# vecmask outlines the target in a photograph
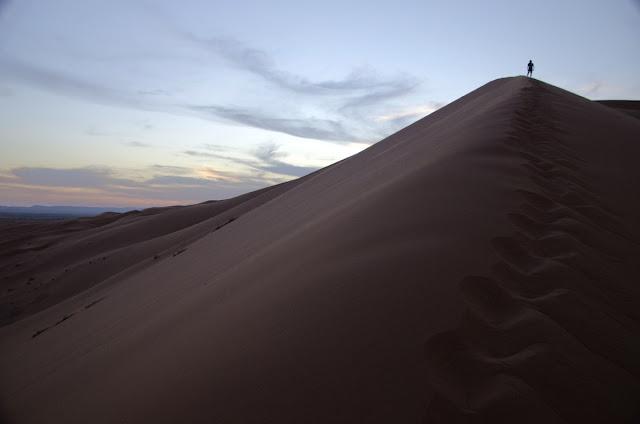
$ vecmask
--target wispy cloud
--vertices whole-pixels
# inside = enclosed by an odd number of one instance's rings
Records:
[[[362,67],[354,70],[342,79],[313,81],[303,76],[280,69],[271,55],[263,50],[251,47],[235,39],[222,37],[203,39],[189,33],[179,32],[182,37],[214,54],[222,57],[234,66],[258,76],[278,89],[294,95],[303,95],[307,98],[311,95],[313,99],[305,101],[314,103],[313,98],[329,96],[336,98],[341,121],[350,120],[365,120],[371,116],[366,110],[381,103],[411,94],[420,86],[421,81],[413,76],[406,74],[399,74],[394,77],[380,78],[373,69]],[[271,114],[262,114],[257,123],[264,126],[255,125],[255,121],[244,119],[249,112],[252,116],[256,112],[238,108],[223,108],[223,114],[233,111],[230,120],[265,129],[265,120],[268,126],[280,129],[278,125],[270,125],[271,121],[282,120]],[[343,127],[338,131],[322,131],[315,133],[319,126],[310,124],[314,130],[309,133],[310,137],[333,141],[344,141],[346,136],[349,141],[359,141],[353,132],[346,132]],[[297,123],[292,130],[288,124],[284,127],[291,132],[281,131],[289,134],[301,136],[295,129]],[[334,121],[334,125],[345,127],[345,123]]]
[[[375,93],[371,93],[372,90],[376,92],[384,93],[388,96],[400,93],[415,86],[417,82],[415,78],[405,75],[389,79],[379,79],[371,70],[364,68],[355,69],[342,79],[336,80],[323,80],[314,82],[303,76],[283,70],[278,68],[272,56],[265,51],[247,45],[238,40],[227,37],[200,38],[190,33],[178,31],[184,39],[196,44],[211,52],[224,58],[238,68],[250,72],[279,87],[294,92],[310,94],[340,94],[345,91],[363,91],[367,92],[364,96],[375,98]]]
[[[157,175],[145,181],[145,184],[151,185],[172,186],[191,186],[196,187],[200,186],[209,182],[210,181],[200,178],[183,176],[175,175]]]
[[[425,116],[431,113],[436,110],[442,106],[441,104],[434,104],[432,105],[422,105],[406,108],[399,110],[380,115],[376,117],[376,121],[383,122],[394,121],[399,119],[408,118],[413,118]]]
[[[129,142],[124,142],[123,144],[130,147],[143,148],[147,148],[152,146],[150,144],[137,141],[127,141]]]
[[[84,99],[103,104],[113,104],[132,107],[136,108],[145,109],[145,104],[126,92],[91,82],[69,74],[47,69],[20,61],[16,59],[5,58],[0,58],[0,75],[34,86]]]
[[[221,152],[227,151],[229,150],[229,146],[218,144],[210,143],[206,143],[202,146],[210,151]]]
[[[0,76],[36,87],[97,103],[151,111],[160,111],[180,115],[195,116],[202,119],[226,122],[285,134],[297,137],[342,143],[347,142],[373,142],[384,135],[385,127],[375,129],[378,124],[373,118],[375,109],[387,102],[413,93],[420,84],[419,80],[409,75],[400,74],[393,77],[381,78],[374,70],[367,68],[357,68],[343,78],[313,81],[301,75],[286,71],[278,67],[275,60],[268,52],[252,47],[232,38],[219,38],[202,39],[190,34],[181,33],[182,38],[212,54],[222,58],[233,66],[258,76],[269,84],[274,99],[285,99],[277,110],[245,105],[230,105],[220,101],[193,104],[177,101],[170,91],[160,88],[148,90],[130,90],[113,87],[106,83],[89,80],[69,72],[46,67],[7,56],[0,58]],[[316,110],[313,116],[303,111]]]
[[[12,174],[19,179],[21,183],[45,186],[82,187],[89,188],[102,187],[108,184],[121,184],[123,180],[115,178],[111,170],[107,168],[99,167],[92,167],[73,169],[40,168],[30,167],[21,167],[11,170]]]
[[[407,95],[416,90],[420,83],[415,77],[403,74],[393,78],[379,79],[372,70],[361,69],[354,71],[343,79],[313,82],[302,76],[280,70],[275,65],[275,61],[265,51],[248,47],[236,40],[218,38],[206,41],[190,38],[232,62],[236,66],[261,77],[283,91],[282,96],[297,96],[300,104],[323,105],[318,97],[332,96],[338,107],[333,106],[327,110],[335,119],[320,119],[308,116],[300,117],[282,116],[286,111],[277,112],[261,110],[249,107],[236,107],[213,105],[201,105],[191,106],[192,110],[206,113],[210,116],[248,126],[305,138],[337,142],[375,142],[382,134],[371,135],[360,130],[363,125],[376,125],[371,120],[372,113],[369,109],[389,100]]]
[[[591,96],[597,96],[606,85],[603,81],[593,81],[580,87],[576,90],[581,94],[588,97]]]
[[[263,170],[279,174],[300,177],[308,174],[317,170],[317,167],[305,167],[293,165],[280,160],[287,155],[280,151],[280,146],[271,142],[260,144],[256,150],[254,155],[263,163],[257,166]]]
[[[184,150],[182,153],[188,156],[194,157],[205,158],[221,158],[224,157],[218,154],[205,151],[195,150]]]
[[[420,84],[417,80],[409,76],[401,77],[394,80],[389,80],[383,85],[366,93],[347,100],[341,108],[342,111],[347,111],[347,112],[370,106],[389,100],[407,95],[414,91]]]
[[[189,149],[182,152],[185,155],[202,161],[202,163],[220,162],[224,162],[228,164],[232,164],[237,169],[239,164],[241,168],[247,170],[260,170],[259,164],[254,159],[247,158],[220,152]]]
[[[137,90],[136,93],[143,96],[170,96],[171,92],[166,90],[160,89],[155,89],[151,90]]]
[[[150,167],[154,172],[159,172],[163,174],[176,175],[187,175],[192,173],[192,169],[188,167],[169,165],[155,164]]]
[[[210,151],[196,150],[186,150],[182,152],[188,156],[195,157],[207,160],[222,160],[248,168],[259,173],[266,173],[277,174],[290,177],[298,177],[306,175],[319,169],[318,167],[310,167],[300,166],[288,163],[282,160],[288,155],[280,150],[280,146],[272,142],[267,142],[259,145],[251,154],[252,158],[243,158],[235,157],[225,154]]]
[[[276,160],[285,156],[283,152],[279,150],[279,146],[275,143],[271,142],[266,142],[261,144],[255,149],[254,154],[257,158],[263,161],[268,162]]]
[[[214,119],[233,122],[237,124],[291,135],[299,137],[339,142],[358,141],[358,136],[346,130],[341,122],[328,119],[319,119],[311,117],[303,118],[287,118],[277,114],[249,108],[228,107],[216,105],[197,106],[191,105],[174,105],[159,103],[137,97],[129,93],[79,79],[73,76],[27,64],[20,62],[0,59],[0,73],[26,83],[52,91],[78,97],[98,103],[116,105],[145,110],[163,111],[181,115],[196,116],[209,120]],[[91,127],[85,132],[90,135],[99,136],[108,134]]]
[[[104,203],[127,206],[176,204],[177,203],[194,203],[206,200],[227,198],[267,186],[272,182],[250,175],[218,171],[206,167],[200,170],[190,170],[180,167],[157,165],[151,168],[168,173],[156,174],[148,178],[140,180],[119,176],[115,170],[103,167],[70,168],[72,169],[26,167],[16,168],[0,174],[0,188],[6,196],[14,201],[31,198],[46,200],[51,197],[63,202],[98,205]]]
[[[358,141],[356,135],[349,133],[341,122],[327,119],[317,119],[312,117],[304,118],[286,118],[264,112],[260,110],[235,108],[210,105],[208,106],[192,106],[191,108],[195,111],[243,125],[286,134],[303,138],[317,139],[321,140],[342,142],[353,141]]]

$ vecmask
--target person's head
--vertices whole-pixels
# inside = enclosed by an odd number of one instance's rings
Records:
[[[529,63],[532,63],[532,60],[530,58]]]

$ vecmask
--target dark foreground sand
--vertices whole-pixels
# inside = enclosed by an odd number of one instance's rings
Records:
[[[4,420],[17,423],[536,423],[574,422],[621,423],[638,419],[640,400],[640,166],[640,119],[537,81],[520,77],[496,80],[351,158],[296,181],[226,201],[62,224],[2,229],[2,327],[0,331],[0,387]]]

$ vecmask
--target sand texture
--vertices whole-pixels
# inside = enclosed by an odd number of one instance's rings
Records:
[[[3,224],[0,251],[2,326],[0,330],[0,414],[10,423],[624,423],[640,418],[640,166],[640,119],[609,105],[596,103],[533,79],[520,77],[495,80],[354,156],[295,181],[224,201],[64,222]]]

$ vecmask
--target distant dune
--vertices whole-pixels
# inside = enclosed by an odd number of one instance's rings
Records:
[[[632,116],[635,105],[594,102],[533,79],[518,77],[493,81],[354,156],[295,181],[223,201],[58,222],[5,224],[0,243],[1,296],[0,361],[1,412],[10,423],[622,423],[640,419],[640,199],[637,194],[640,177],[640,121]]]
[[[103,213],[122,213],[134,210],[136,208],[116,208],[69,206],[47,206],[36,205],[27,207],[5,206],[0,206],[0,221],[9,220],[45,220],[68,219],[72,218],[96,216]]]
[[[611,107],[635,117],[640,119],[640,101],[620,100],[599,100],[598,103]]]

